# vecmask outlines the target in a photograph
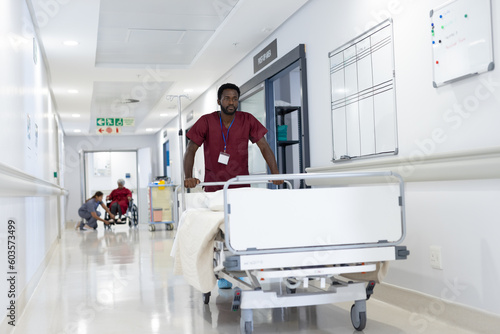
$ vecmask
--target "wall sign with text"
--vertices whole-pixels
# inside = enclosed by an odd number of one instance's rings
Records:
[[[255,55],[253,59],[254,67],[254,73],[258,72],[259,71],[265,67],[275,59],[277,58],[277,39],[275,39],[268,45],[256,55]]]

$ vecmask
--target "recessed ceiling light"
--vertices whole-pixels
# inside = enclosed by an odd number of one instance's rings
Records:
[[[184,91],[185,93],[189,93],[193,92],[193,89],[185,89]]]
[[[72,114],[72,117],[77,118],[78,118],[82,115],[78,114]]]
[[[71,40],[66,40],[68,41],[64,41],[63,44],[63,45],[68,46],[75,46],[79,45],[79,42]]]
[[[76,129],[72,131],[75,133],[79,133],[82,131],[80,129]]]
[[[67,92],[71,94],[77,94],[79,91],[75,89],[69,89]]]
[[[137,103],[141,101],[137,99],[129,99],[131,98],[124,100],[123,99],[122,103]]]
[[[161,113],[160,116],[162,117],[166,117],[170,115],[167,113]]]
[[[150,132],[155,131],[151,128],[147,128],[146,131],[148,132]]]

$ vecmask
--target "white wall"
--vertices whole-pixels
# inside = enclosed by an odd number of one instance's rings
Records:
[[[151,148],[153,160],[150,162],[151,166],[157,166],[159,162],[154,158],[158,156],[157,151],[156,139],[154,135],[144,136],[125,136],[120,135],[112,136],[96,136],[65,136],[65,172],[64,179],[66,188],[69,192],[66,216],[68,221],[78,222],[80,219],[77,212],[82,203],[81,194],[81,190],[82,172],[80,166],[80,151],[97,151],[120,150],[138,150],[144,148]],[[153,168],[152,175],[147,176],[151,178],[159,174],[157,169]],[[138,194],[143,192],[139,189]]]
[[[5,0],[0,3],[0,98],[2,102],[0,106],[0,139],[1,145],[0,168],[0,265],[3,269],[4,276],[0,281],[0,304],[3,311],[0,316],[0,332],[5,333],[13,328],[7,322],[5,309],[14,298],[8,297],[9,288],[6,281],[7,257],[7,247],[15,245],[15,266],[13,271],[17,272],[15,289],[16,319],[17,320],[40,278],[51,252],[57,245],[57,238],[62,218],[60,208],[65,203],[59,199],[62,189],[58,186],[60,179],[54,178],[54,173],[59,171],[60,132],[57,127],[54,110],[48,88],[48,77],[42,55],[38,53],[38,61],[35,65],[33,58],[33,43],[34,31],[31,17],[24,1]],[[15,234],[9,233],[8,220],[15,221]]]
[[[312,0],[299,11],[204,94],[185,109],[185,113],[194,110],[195,118],[216,109],[216,88],[225,81],[241,85],[253,77],[253,56],[273,39],[278,39],[278,58],[302,43],[306,45],[307,61],[311,167],[335,168],[331,162],[332,154],[330,111],[329,52],[340,46],[388,17],[393,19],[394,31],[399,148],[398,168],[411,174],[418,161],[441,154],[453,154],[464,151],[477,152],[490,148],[500,147],[500,73],[498,69],[436,89],[432,87],[431,48],[429,11],[445,1],[385,0],[360,0],[352,1]],[[407,203],[408,233],[405,243],[411,251],[408,260],[393,262],[386,282],[481,310],[500,314],[500,293],[495,284],[500,280],[500,263],[495,257],[500,251],[499,235],[500,211],[495,208],[500,196],[500,179],[482,180],[476,175],[479,180],[467,180],[407,183]],[[443,271],[431,268],[429,262],[429,249],[431,245],[441,246],[443,254]],[[500,33],[500,6],[493,0],[494,43],[498,44]],[[353,161],[349,166],[354,170],[362,163]],[[168,125],[169,131],[177,128],[174,121]],[[203,168],[198,157],[194,168]],[[499,63],[498,51],[494,62]],[[375,158],[381,161],[389,158]],[[171,140],[171,148],[176,147]]]

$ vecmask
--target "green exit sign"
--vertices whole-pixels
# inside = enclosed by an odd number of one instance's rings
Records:
[[[98,127],[107,126],[134,126],[135,124],[135,119],[133,118],[96,118],[96,124]]]

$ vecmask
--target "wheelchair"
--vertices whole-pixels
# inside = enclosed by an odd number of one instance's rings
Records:
[[[110,221],[110,225],[105,225],[105,229],[111,229],[111,225],[120,224],[127,224],[131,227],[136,227],[138,224],[138,210],[137,205],[133,203],[133,199],[130,199],[128,205],[126,213],[120,216],[118,213],[115,215],[115,219],[111,220],[109,215],[106,211],[104,220]],[[113,200],[106,200],[106,205],[109,209]],[[118,217],[121,220],[118,223]]]

